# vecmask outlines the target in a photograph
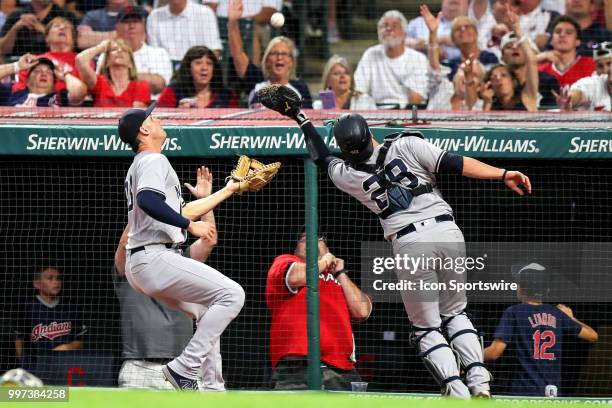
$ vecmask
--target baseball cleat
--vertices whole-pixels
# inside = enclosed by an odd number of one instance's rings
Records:
[[[195,391],[200,390],[196,379],[191,379],[178,374],[166,365],[162,367],[162,371],[167,381],[171,383],[175,389],[185,391]]]

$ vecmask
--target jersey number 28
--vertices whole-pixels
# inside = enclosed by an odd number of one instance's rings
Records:
[[[418,178],[408,170],[408,167],[404,161],[399,158],[395,158],[385,165],[384,169],[387,180],[393,183],[401,183],[408,188],[415,188],[418,184]],[[373,186],[378,187],[370,195],[371,200],[375,201],[378,207],[381,211],[385,210],[389,205],[386,194],[387,190],[379,185],[379,180],[377,176],[373,175],[364,181],[362,185],[363,191],[367,193]]]

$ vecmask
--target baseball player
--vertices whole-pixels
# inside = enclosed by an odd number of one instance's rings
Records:
[[[178,390],[198,390],[197,377],[203,361],[209,354],[230,322],[238,315],[244,303],[245,295],[241,286],[206,264],[182,256],[178,246],[185,241],[187,231],[196,237],[210,240],[214,239],[215,228],[207,222],[194,221],[240,190],[240,185],[232,180],[222,189],[206,198],[206,204],[199,215],[190,214],[188,219],[181,215],[183,204],[179,179],[166,157],[160,153],[167,136],[158,119],[151,115],[155,102],[145,110],[129,109],[119,120],[119,137],[137,153],[125,179],[125,187],[128,209],[128,235],[126,269],[125,276],[133,288],[195,318],[198,325],[195,333],[181,354],[162,368],[163,375]]]
[[[134,290],[125,279],[126,247],[128,240],[128,230],[126,226],[115,253],[115,265],[113,273],[116,294],[120,303],[123,345],[122,355],[125,359],[120,370],[118,381],[120,387],[153,388],[172,389],[172,385],[167,382],[162,372],[163,365],[167,363],[185,347],[193,335],[193,319],[182,312],[170,309],[156,300]],[[225,390],[219,340],[203,362],[201,388],[204,390],[221,391]],[[183,256],[203,262],[207,259],[216,244],[217,235],[216,230],[213,239],[209,240],[200,238],[184,251]],[[197,182],[195,188],[186,182],[185,185],[197,199],[209,196],[212,191],[212,174],[207,167],[197,168]],[[201,220],[215,225],[214,213],[210,211],[202,216]]]
[[[495,332],[492,344],[484,350],[484,357],[487,362],[494,361],[501,357],[508,345],[513,346],[516,359],[521,369],[514,370],[515,376],[512,383],[511,394],[527,396],[545,396],[546,385],[555,385],[561,395],[561,363],[563,341],[565,334],[595,343],[598,339],[597,331],[575,318],[571,309],[561,303],[556,306],[543,303],[547,290],[547,281],[546,268],[539,264],[533,263],[523,267],[519,272],[517,297],[523,303],[512,306],[505,310]]]
[[[355,197],[379,217],[386,239],[393,242],[394,255],[416,255],[437,258],[465,256],[464,238],[453,217],[451,207],[444,200],[436,184],[436,173],[453,173],[472,178],[500,180],[517,193],[523,195],[522,185],[530,194],[531,188],[529,178],[519,172],[495,168],[474,159],[444,151],[424,140],[421,132],[409,131],[387,136],[383,145],[376,145],[365,119],[357,114],[344,114],[334,124],[333,133],[345,160],[334,157],[302,109],[299,97],[288,88],[276,85],[261,90],[258,95],[262,104],[296,121],[302,129],[311,158],[322,169],[327,172],[333,183],[341,190]],[[413,326],[413,338],[425,365],[440,385],[442,394],[460,398],[473,396],[490,397],[490,375],[483,363],[483,351],[478,334],[464,310],[467,304],[465,292],[443,291],[436,295],[437,301],[416,298],[408,291],[403,291],[402,296],[407,314]],[[459,277],[451,270],[416,270],[413,274],[406,270],[396,270],[399,280],[437,282]],[[460,377],[460,372],[453,350],[457,352],[465,373],[465,384]],[[422,244],[413,254],[418,243],[428,243],[426,255]]]

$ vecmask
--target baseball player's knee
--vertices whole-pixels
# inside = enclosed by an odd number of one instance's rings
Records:
[[[222,303],[224,303],[238,314],[242,308],[244,304],[245,300],[245,292],[243,288],[237,283],[233,282],[233,284],[227,286],[225,289],[220,301]]]

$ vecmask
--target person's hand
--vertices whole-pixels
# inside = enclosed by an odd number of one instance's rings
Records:
[[[215,232],[215,227],[210,223],[202,221],[191,221],[188,227],[187,231],[191,234],[199,238],[203,238],[207,240],[213,240]]]
[[[429,9],[427,5],[420,5],[420,13],[424,20],[424,21],[430,32],[437,32],[441,18],[442,14],[440,11],[435,18]]]
[[[55,67],[54,72],[57,79],[60,80],[64,81],[67,74],[71,72],[72,68],[69,64],[62,62],[55,63],[54,61]]]
[[[22,55],[17,62],[17,64],[20,70],[25,71],[23,70],[28,70],[36,63],[37,59],[36,57],[29,53]]]
[[[230,177],[229,176],[226,186],[226,188],[233,193],[236,193],[240,191],[240,183],[234,180]]]
[[[537,62],[539,63],[547,61],[554,63],[552,64],[557,64],[560,60],[560,56],[561,56],[560,52],[555,50],[550,50],[552,51],[547,51],[539,53],[536,58],[537,58]]]
[[[524,195],[524,191],[519,187],[523,186],[530,195],[532,191],[530,181],[528,177],[520,172],[516,171],[507,171],[505,177],[504,182],[507,186],[518,194],[522,196]]]
[[[24,14],[22,14],[16,24],[19,28],[26,28],[30,30],[37,30],[37,25],[40,24],[40,23],[34,14],[28,13]]]
[[[515,32],[520,29],[519,17],[517,13],[513,10],[510,4],[505,4],[502,10],[501,15],[502,21],[510,30]]]
[[[319,273],[328,272],[333,269],[335,264],[335,258],[332,253],[327,253],[320,258],[319,258],[318,263]]]
[[[492,89],[490,81],[488,81],[481,86],[479,91],[479,95],[485,104],[491,104],[493,100],[494,94],[493,90]]]
[[[335,258],[335,265],[334,272],[337,272],[344,269],[345,265],[345,263],[343,259],[339,258]]]
[[[111,40],[107,39],[104,40],[96,46],[99,54],[107,52],[110,48]]]
[[[560,310],[568,316],[568,317],[573,318],[574,318],[573,312],[572,309],[567,306],[563,304],[558,304],[557,307]]]
[[[551,91],[555,98],[558,106],[562,111],[572,111],[573,108],[571,102],[570,90],[569,86],[565,86],[560,89],[560,93],[555,92],[557,91],[551,90]]]
[[[243,1],[241,0],[229,0],[228,9],[228,22],[233,22],[237,21],[242,17],[243,13]]]
[[[204,166],[197,168],[196,183],[195,187],[188,183],[184,183],[184,186],[198,199],[202,198],[207,197],[212,193],[212,183],[213,177],[212,173],[207,167]]]

